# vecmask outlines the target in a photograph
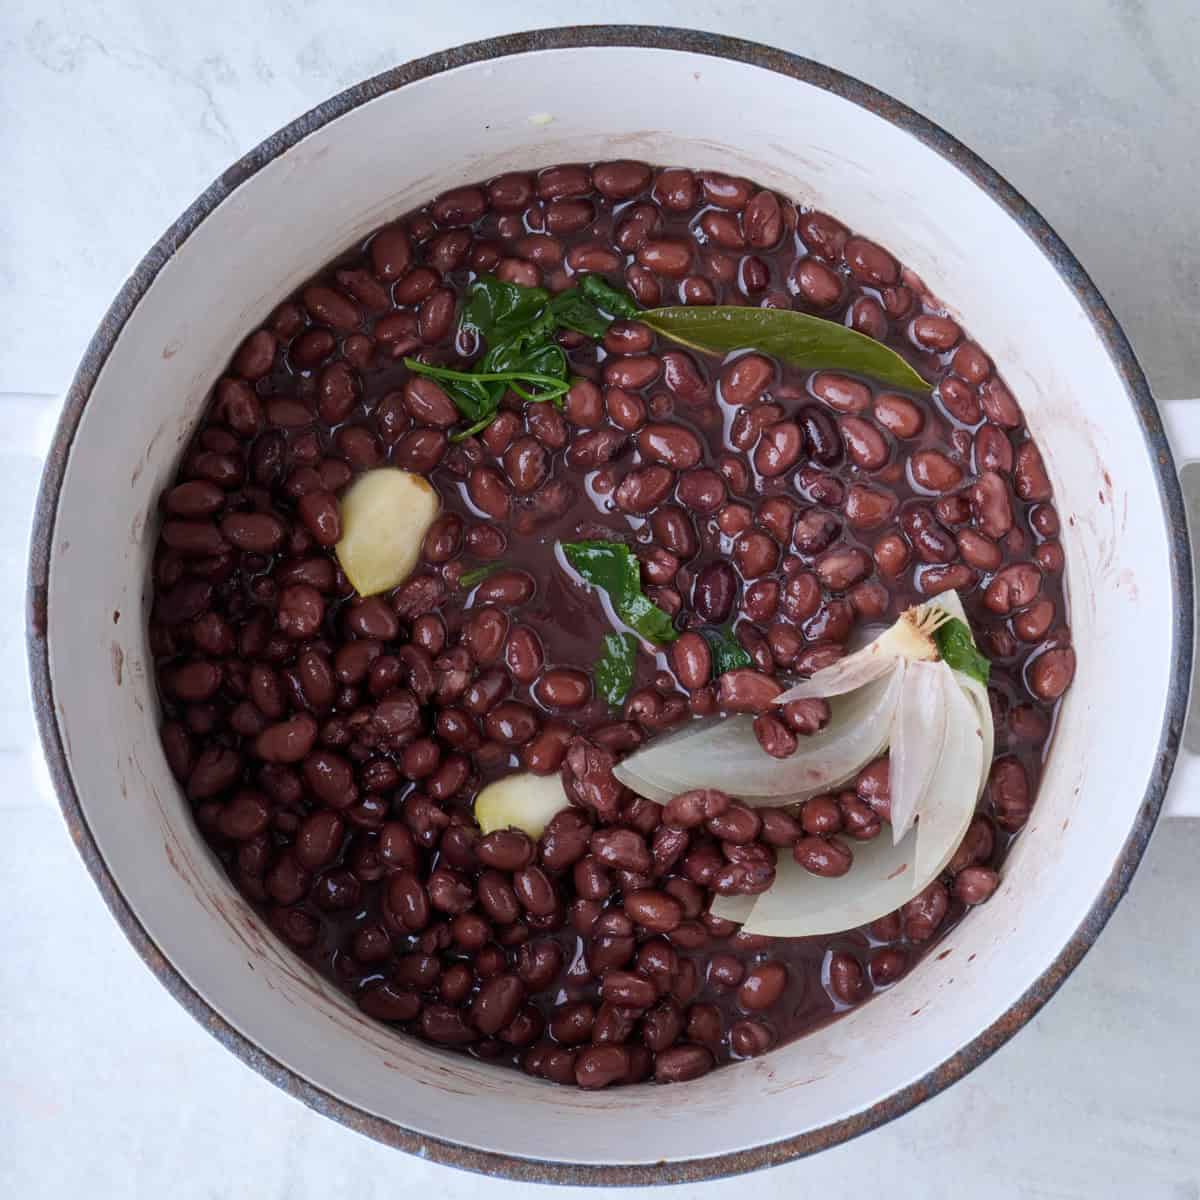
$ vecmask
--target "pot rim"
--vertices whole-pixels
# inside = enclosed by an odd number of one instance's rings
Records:
[[[1159,814],[1182,736],[1189,694],[1193,640],[1193,578],[1184,504],[1176,466],[1144,374],[1120,325],[1083,267],[1036,209],[991,167],[935,123],[870,85],[804,57],[740,38],[679,28],[626,25],[594,25],[540,29],[478,41],[408,62],[358,83],[297,118],[236,161],[183,212],[152,247],[120,290],[87,347],[68,392],[43,472],[33,519],[26,600],[26,636],[33,705],[42,746],[70,835],[118,925],[151,971],[182,1006],[230,1051],[265,1078],[312,1109],[378,1141],[445,1165],[530,1183],[608,1186],[697,1183],[778,1165],[834,1146],[883,1125],[955,1083],[999,1048],[1042,1008],[1092,946],[1130,884]],[[199,224],[243,183],[310,134],[354,109],[401,87],[461,66],[536,51],[597,47],[661,49],[702,54],[775,71],[848,100],[909,133],[957,167],[988,195],[1037,243],[1085,310],[1121,379],[1143,430],[1167,524],[1174,602],[1173,659],[1155,771],[1149,780],[1136,819],[1104,886],[1083,921],[1049,967],[1008,1010],[964,1047],[918,1080],[860,1112],[799,1135],[740,1151],[662,1164],[589,1164],[527,1158],[481,1150],[413,1131],[340,1099],[302,1077],[242,1035],[185,981],[138,920],[99,852],[71,777],[55,712],[47,633],[47,595],[56,510],[73,439],[97,378],[130,317],[165,264]]]

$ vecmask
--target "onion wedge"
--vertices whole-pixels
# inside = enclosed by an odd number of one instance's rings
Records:
[[[941,757],[947,728],[945,692],[941,672],[950,670],[942,663],[917,662],[908,664],[891,734],[890,776],[892,840],[897,843],[909,830]]]
[[[692,725],[637,752],[614,769],[617,779],[641,795],[664,804],[680,792],[708,786],[729,793],[748,805],[790,805],[843,786],[877,755],[890,748],[891,836],[856,844],[853,867],[844,877],[814,876],[785,855],[771,887],[761,895],[717,897],[709,910],[715,917],[741,924],[746,933],[796,937],[852,930],[896,910],[938,877],[963,839],[987,782],[994,746],[994,728],[986,685],[987,663],[974,645],[961,601],[952,590],[912,609],[872,641],[776,697],[775,704],[812,697],[828,699],[831,717],[824,730],[803,739],[789,759],[773,760],[759,747],[748,715]]]
[[[788,855],[781,855],[774,884],[758,898],[742,927],[743,932],[778,937],[816,936],[854,929],[895,911],[915,894],[915,833],[911,833],[897,846],[881,835],[868,843],[856,844],[853,867],[845,875],[834,878],[819,877],[802,868]]]
[[[793,700],[811,698],[829,698],[851,692],[880,677],[896,667],[897,657],[887,653],[886,634],[869,643],[860,651],[837,661],[787,690],[776,698],[775,704],[785,704]]]
[[[986,686],[967,673],[955,670],[953,674],[960,687],[966,692],[974,705],[978,714],[983,746],[979,788],[977,798],[982,796],[987,784],[994,752],[995,738],[992,710]],[[969,620],[957,591],[949,590],[938,595],[934,602],[969,628]]]
[[[893,664],[890,672],[853,692],[833,698],[829,723],[819,732],[804,739],[796,753],[784,761],[765,755],[754,734],[752,718],[743,715],[716,722],[694,723],[679,732],[656,740],[616,766],[614,776],[637,794],[663,804],[681,792],[702,787],[721,789],[751,806],[792,804],[829,790],[845,782],[886,747],[903,680],[902,665]]]
[[[946,618],[949,607],[933,601],[909,609],[895,622],[863,647],[840,659],[789,689],[775,699],[775,704],[783,704],[796,699],[833,697],[856,689],[885,673],[892,665],[936,659],[938,651],[930,635]]]
[[[963,604],[956,590],[951,589],[941,593],[928,602],[942,609],[952,617],[961,621],[969,626],[969,621]]]
[[[786,856],[781,856],[774,885],[756,899],[742,926],[743,932],[776,937],[821,936],[863,926],[898,909],[940,875],[961,842],[975,812],[970,782],[977,778],[983,747],[982,733],[976,712],[945,665],[937,664],[936,684],[945,689],[947,718],[945,747],[929,789],[918,826],[895,844],[882,835],[869,842],[854,844],[855,861],[849,873],[832,879],[815,876]],[[727,897],[713,903],[714,914],[736,921],[751,897]]]
[[[954,677],[960,686],[968,696],[974,706],[978,716],[982,739],[982,754],[977,801],[982,796],[987,784],[994,752],[994,725],[991,706],[986,687],[970,676],[962,672],[954,671]]]
[[[742,924],[747,920],[754,908],[758,897],[751,895],[734,895],[728,896],[718,895],[713,900],[709,909],[710,914],[716,918]]]
[[[936,665],[939,686],[944,694],[945,738],[933,776],[921,801],[916,847],[916,872],[919,888],[938,875],[948,860],[947,845],[952,853],[965,834],[975,809],[984,742],[978,712],[961,688],[954,672],[943,662]]]

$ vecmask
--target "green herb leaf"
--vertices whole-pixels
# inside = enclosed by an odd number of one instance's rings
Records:
[[[465,571],[459,576],[459,585],[463,588],[469,590],[477,586],[493,573],[501,568],[502,564],[498,563],[490,563]]]
[[[496,413],[493,409],[487,413],[468,427],[451,434],[449,438],[450,442],[460,442],[486,429],[495,418]]]
[[[969,627],[961,620],[954,618],[943,624],[933,635],[942,659],[953,669],[961,672],[987,685],[990,674],[990,662],[977,648]]]
[[[485,355],[469,369],[434,367],[406,358],[404,363],[411,371],[437,379],[470,425],[451,436],[457,442],[487,427],[497,414],[504,394],[509,387],[527,401],[552,401],[560,406],[569,386],[567,357],[553,339],[559,325],[584,326],[587,333],[605,320],[576,290],[552,299],[547,291],[500,281],[486,274],[472,283],[460,325],[488,343]],[[567,301],[574,294],[579,302]]]
[[[712,655],[714,679],[730,670],[751,666],[753,661],[750,656],[737,642],[729,628],[702,628],[699,632],[709,646]]]
[[[526,399],[559,400],[569,387],[567,359],[561,348],[551,341],[539,342],[523,334],[500,344],[486,354],[473,370],[475,376],[480,377],[490,374],[510,374],[517,378],[506,383],[493,384],[495,402],[498,407],[506,386],[510,386]],[[533,396],[520,385],[538,375],[558,381],[549,395],[541,394]]]
[[[609,633],[603,637],[603,649],[593,671],[597,689],[610,705],[618,706],[623,703],[631,687],[635,669],[638,643],[636,637],[629,633]]]
[[[461,320],[461,327],[476,333],[491,345],[508,338],[531,323],[539,314],[550,298],[548,292],[538,287],[526,287],[512,283],[501,282],[492,275],[482,275],[471,284]]]
[[[459,440],[487,426],[496,415],[504,387],[489,389],[487,384],[502,384],[510,387],[526,399],[557,401],[569,390],[564,356],[560,359],[551,358],[527,360],[557,373],[551,374],[521,366],[511,370],[489,371],[463,370],[433,366],[412,358],[403,358],[404,364],[411,372],[439,380],[465,419],[474,422],[469,429],[455,434],[452,440]],[[529,392],[526,387],[538,387],[537,394]],[[557,346],[546,350],[557,350],[560,357],[562,353]]]
[[[617,317],[628,319],[642,318],[645,314],[630,294],[607,283],[602,276],[594,274],[585,274],[580,278],[579,289],[585,297],[600,309]]]
[[[574,543],[562,543],[563,552],[570,564],[588,584],[605,590],[619,619],[648,641],[655,643],[673,642],[679,636],[670,616],[651,602],[641,590],[639,561],[624,544],[597,540]]]
[[[473,421],[494,416],[498,406],[499,393],[493,396],[493,389],[473,376],[470,372],[433,366],[411,358],[404,358],[403,363],[412,373],[429,376],[439,381],[465,419]]]
[[[849,370],[901,389],[925,392],[931,387],[904,358],[881,343],[837,323],[792,310],[725,306],[663,307],[637,313],[638,319],[666,338],[704,352],[718,354],[752,348],[772,355],[789,364],[804,369],[827,368]]]
[[[579,288],[572,288],[556,295],[549,303],[548,312],[555,325],[580,332],[596,340],[602,339],[612,322],[611,318],[604,316],[593,302],[584,295]]]

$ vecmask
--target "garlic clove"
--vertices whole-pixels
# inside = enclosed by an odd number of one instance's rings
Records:
[[[419,560],[425,535],[439,512],[439,500],[436,492],[424,477],[396,468],[379,468],[363,474],[347,490],[340,503],[342,537],[335,549],[342,570],[360,596],[369,596],[395,588],[410,575]]]
[[[559,774],[541,775],[525,772],[510,775],[484,786],[475,799],[475,818],[484,834],[507,828],[519,828],[536,841],[553,816],[570,805]]]

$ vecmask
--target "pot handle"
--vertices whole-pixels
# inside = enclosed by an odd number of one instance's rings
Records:
[[[1159,408],[1180,474],[1188,520],[1194,570],[1200,563],[1200,398],[1159,401]],[[1165,816],[1200,818],[1200,663],[1194,656],[1190,705],[1180,749],[1163,808]]]

